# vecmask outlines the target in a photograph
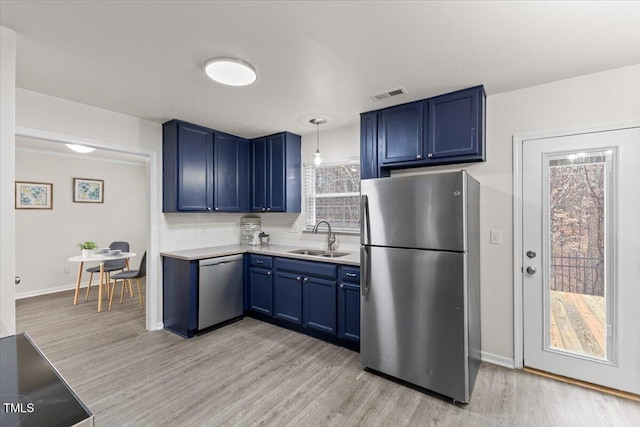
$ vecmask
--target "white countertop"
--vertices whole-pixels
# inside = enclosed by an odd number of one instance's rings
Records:
[[[259,246],[237,245],[229,245],[225,246],[219,246],[177,251],[161,252],[162,256],[191,261],[222,256],[238,254],[249,253],[298,259],[312,261],[346,265],[359,266],[360,262],[359,252],[338,250],[341,252],[348,252],[349,254],[342,257],[334,258],[328,258],[316,256],[288,253],[288,251],[299,249],[313,249],[317,250],[317,248],[308,248],[279,245]]]

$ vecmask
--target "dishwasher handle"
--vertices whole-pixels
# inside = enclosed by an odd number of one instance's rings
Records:
[[[217,265],[235,261],[240,261],[243,259],[243,255],[239,254],[239,255],[224,256],[222,257],[203,259],[199,261],[199,267]]]

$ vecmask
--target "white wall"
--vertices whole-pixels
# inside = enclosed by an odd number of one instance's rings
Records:
[[[15,266],[14,246],[15,242],[14,227],[14,202],[11,196],[14,192],[14,163],[15,105],[16,32],[0,26],[0,172],[0,193],[2,197],[0,201],[0,337],[14,334],[16,329],[15,320],[14,288]]]
[[[16,289],[16,298],[20,298],[75,288],[78,263],[68,262],[68,257],[80,254],[76,244],[87,240],[96,242],[100,247],[106,247],[113,241],[128,241],[132,252],[138,253],[137,257],[131,259],[131,268],[136,269],[142,254],[147,248],[149,215],[148,208],[149,189],[145,163],[119,162],[87,158],[81,155],[25,150],[18,148],[16,152],[16,181],[53,183],[53,210],[16,210],[16,273],[23,279]],[[104,181],[104,203],[73,203],[73,178],[100,179]],[[83,273],[83,282],[88,282],[89,275]]]

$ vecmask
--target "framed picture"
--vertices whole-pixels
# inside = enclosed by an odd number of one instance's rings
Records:
[[[53,183],[48,183],[22,182],[15,181],[15,209],[52,209],[53,197]]]
[[[104,191],[104,181],[102,180],[78,178],[74,178],[74,183],[73,202],[82,203],[103,203]]]

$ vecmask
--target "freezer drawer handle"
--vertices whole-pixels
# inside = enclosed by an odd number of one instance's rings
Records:
[[[356,273],[351,273],[347,272],[346,275],[348,277],[356,277]]]

